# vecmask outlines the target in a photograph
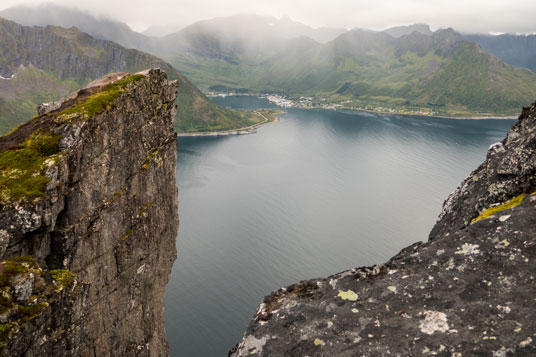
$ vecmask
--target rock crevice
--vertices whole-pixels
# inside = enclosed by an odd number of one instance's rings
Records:
[[[170,82],[162,70],[152,69],[131,75],[127,73],[108,75],[72,95],[64,101],[39,106],[39,115],[0,140],[0,264],[8,264],[13,259],[29,259],[21,274],[1,275],[6,282],[3,289],[8,295],[0,313],[0,340],[4,355],[66,355],[75,356],[98,355],[145,355],[158,356],[168,354],[163,321],[163,305],[164,291],[176,253],[175,240],[178,229],[176,171],[177,145],[173,125],[177,81]],[[12,156],[33,160],[28,167],[18,167],[10,161]],[[18,286],[19,280],[40,282],[37,286],[27,283],[15,291],[11,285]],[[20,311],[35,310],[35,306],[41,306],[39,312],[25,318]],[[41,186],[30,185],[36,179]]]

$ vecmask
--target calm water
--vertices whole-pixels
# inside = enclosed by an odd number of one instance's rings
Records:
[[[484,158],[489,145],[502,139],[514,121],[500,120],[458,120],[388,116],[360,113],[313,110],[291,110],[277,123],[261,128],[259,134],[218,138],[179,138],[178,177],[180,226],[177,242],[178,255],[166,293],[166,330],[172,356],[225,356],[230,348],[239,341],[262,298],[273,290],[300,280],[330,275],[349,268],[383,262],[411,243],[426,239],[446,197]],[[247,107],[268,105],[255,97],[217,99],[219,104]]]

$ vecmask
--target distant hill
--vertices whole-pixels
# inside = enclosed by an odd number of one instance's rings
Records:
[[[286,18],[281,19],[254,15],[238,15],[197,22],[179,31],[160,38],[153,38],[132,32],[126,38],[144,38],[136,47],[163,58],[193,81],[203,91],[273,92],[293,96],[313,96],[320,102],[339,103],[355,107],[381,107],[403,111],[427,108],[441,115],[462,116],[486,114],[503,115],[514,115],[518,108],[536,97],[536,76],[533,72],[508,65],[452,29],[440,30],[432,33],[428,26],[423,24],[395,27],[383,31],[332,29],[315,29]],[[491,46],[483,47],[512,63],[519,66],[515,59],[501,54],[500,50],[508,47],[505,42],[492,51]],[[519,43],[522,39],[515,39],[512,43]],[[528,49],[525,58],[531,58]],[[530,60],[525,66],[530,68]]]
[[[165,25],[154,25],[150,26],[145,30],[141,33],[144,35],[151,37],[161,37],[177,32],[183,28],[184,26],[177,24],[169,24]]]
[[[150,42],[150,38],[139,33],[133,31],[127,24],[107,18],[100,18],[86,12],[71,8],[50,3],[45,4],[27,5],[21,5],[13,7],[0,11],[0,17],[10,20],[25,26],[45,26],[50,25],[68,28],[75,26],[82,32],[85,32],[99,39],[106,39],[117,43],[127,48],[132,48],[139,49],[147,47]]]
[[[383,31],[393,37],[397,38],[401,37],[405,35],[409,35],[413,32],[421,33],[430,37],[433,33],[428,25],[424,24],[415,24],[413,25],[403,26],[399,26],[390,28]]]
[[[396,108],[409,109],[425,107],[442,115],[457,116],[477,115],[481,113],[492,113],[496,115],[516,114],[518,107],[533,100],[536,95],[536,75],[532,72],[511,66],[499,60],[451,29],[437,31],[431,34],[425,34],[419,31],[397,29],[397,34],[410,32],[395,38],[386,31],[380,32],[360,30],[346,32],[324,45],[304,37],[285,40],[272,45],[269,40],[262,39],[258,42],[259,50],[254,47],[255,43],[245,42],[239,37],[221,36],[217,31],[197,30],[190,28],[188,34],[188,49],[182,53],[167,57],[172,64],[186,73],[204,89],[211,89],[210,84],[261,91],[278,92],[293,96],[316,96],[332,102],[345,102],[347,106]],[[263,47],[263,42],[271,45]]]
[[[510,34],[494,35],[466,34],[465,37],[470,41],[478,43],[485,51],[493,54],[503,61],[516,66],[531,69],[532,71],[536,71],[536,35],[514,35]]]
[[[4,133],[34,115],[37,104],[58,99],[69,94],[92,80],[110,72],[134,72],[151,67],[160,67],[168,73],[169,79],[179,79],[178,111],[175,127],[178,131],[206,131],[231,129],[246,126],[261,121],[255,116],[219,107],[210,101],[189,82],[185,77],[164,61],[154,56],[132,49],[127,49],[110,41],[97,39],[73,27],[68,29],[54,26],[40,27],[27,27],[0,18],[0,48],[6,49],[0,53],[0,118],[0,133]]]

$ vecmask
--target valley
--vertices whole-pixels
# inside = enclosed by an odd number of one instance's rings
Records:
[[[160,37],[153,37],[133,31],[127,25],[109,20],[105,21],[61,7],[46,7],[39,12],[22,6],[2,11],[0,15],[32,25],[54,24],[64,26],[79,26],[85,31],[95,36],[115,41],[124,46],[151,53],[165,60],[184,75],[204,93],[229,93],[265,95],[278,95],[299,103],[301,97],[311,97],[314,108],[347,108],[387,113],[432,115],[457,118],[472,117],[509,117],[517,115],[518,108],[531,101],[536,93],[536,74],[530,70],[536,46],[532,38],[462,34],[450,28],[433,31],[425,24],[393,27],[382,31],[360,29],[314,28],[286,18],[252,15],[238,15],[199,21],[180,30]],[[178,121],[177,129],[181,132],[226,130],[255,124],[252,118],[245,120],[235,112],[231,113],[212,107],[212,114],[203,116],[182,113],[183,121]]]

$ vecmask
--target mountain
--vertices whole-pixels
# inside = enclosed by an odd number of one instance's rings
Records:
[[[26,120],[34,114],[37,104],[58,99],[109,72],[133,72],[150,67],[159,67],[166,70],[170,79],[179,79],[179,94],[176,102],[178,106],[175,128],[179,131],[207,131],[233,129],[257,123],[262,120],[251,114],[243,113],[220,107],[209,100],[179,72],[159,58],[133,49],[127,49],[110,41],[97,39],[73,27],[68,29],[53,26],[41,27],[26,27],[7,20],[0,19],[0,48],[6,49],[0,54],[0,97],[0,132],[8,131],[19,123]]]
[[[478,43],[485,51],[493,54],[503,61],[515,66],[527,68],[536,71],[536,35],[514,35],[510,34],[494,35],[470,34],[466,34],[465,37],[470,41]]]
[[[193,34],[203,34],[213,36],[219,36],[220,40],[229,41],[240,40],[241,44],[258,43],[266,40],[270,43],[302,36],[308,37],[320,43],[325,43],[335,38],[348,30],[341,28],[313,28],[299,22],[294,21],[287,17],[280,18],[250,14],[241,14],[225,17],[221,17],[197,22],[173,34],[166,36],[168,41],[182,43],[182,39],[187,38]]]
[[[164,293],[176,255],[175,243],[179,224],[176,172],[177,154],[177,139],[173,129],[174,111],[173,105],[177,89],[177,81],[169,81],[163,70],[152,69],[130,76],[126,73],[109,74],[72,95],[55,110],[43,112],[8,135],[0,137],[0,277],[2,318],[0,336],[0,355],[5,356],[169,356],[164,323]]]
[[[409,35],[413,32],[417,32],[429,36],[433,33],[430,28],[427,24],[414,24],[407,26],[399,26],[390,28],[383,31],[393,37],[397,38],[401,37],[405,35]]]
[[[170,62],[185,73],[204,89],[226,87],[247,88],[253,91],[278,92],[292,96],[314,96],[329,102],[344,102],[345,106],[393,108],[400,111],[417,110],[424,107],[441,115],[456,116],[477,115],[481,113],[511,115],[524,103],[532,100],[536,94],[536,75],[530,71],[507,65],[451,29],[436,31],[430,35],[415,31],[395,38],[387,32],[377,32],[356,29],[342,34],[325,45],[304,37],[273,42],[261,37],[257,43],[247,42],[240,36],[231,37],[191,28],[181,31],[181,43],[188,44],[184,53],[167,57]]]
[[[162,25],[158,24],[160,25],[152,25],[142,32],[142,34],[151,37],[161,37],[177,32],[183,28],[184,26],[177,24],[172,24]]]
[[[86,12],[73,8],[52,4],[54,3],[43,3],[45,4],[27,5],[21,5],[13,7],[0,11],[0,17],[10,20],[25,26],[43,26],[52,25],[66,28],[77,27],[80,31],[85,32],[99,39],[110,40],[128,48],[133,48],[140,49],[146,47],[151,40],[146,36],[133,31],[127,24],[103,17],[98,17]]]
[[[286,18],[279,19],[271,17],[254,15],[237,15],[198,22],[172,34],[159,38],[146,37],[136,47],[162,57],[189,78],[203,91],[233,91],[278,93],[294,97],[312,96],[317,104],[328,103],[360,108],[369,108],[406,113],[433,112],[438,115],[452,116],[497,115],[513,115],[520,106],[536,97],[535,73],[506,64],[452,29],[440,30],[432,33],[427,25],[419,24],[392,28],[384,31],[329,29],[315,29]]]

